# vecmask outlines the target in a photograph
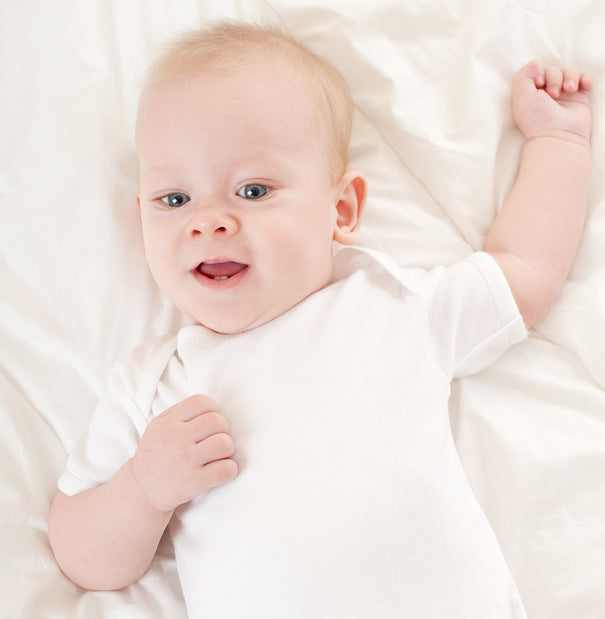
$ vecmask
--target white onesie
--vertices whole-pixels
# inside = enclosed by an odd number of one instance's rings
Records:
[[[133,359],[117,366],[87,434],[71,456],[59,488],[69,495],[105,481],[133,454],[150,418],[193,393],[204,393],[217,401],[231,425],[240,473],[236,480],[203,494],[177,509],[170,526],[188,612],[192,619],[317,619],[322,618],[505,619],[525,617],[519,597],[491,528],[473,496],[456,453],[449,425],[447,402],[452,378],[481,370],[527,334],[503,274],[490,256],[480,252],[453,266],[429,272],[399,269],[391,260],[375,252],[346,247],[336,255],[333,282],[272,322],[239,335],[221,335],[197,325],[183,328],[176,338],[164,338],[138,350]]]

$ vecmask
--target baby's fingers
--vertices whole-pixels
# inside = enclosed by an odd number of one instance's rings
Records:
[[[554,99],[558,99],[562,93],[570,94],[574,94],[580,91],[589,91],[592,87],[592,79],[590,75],[586,73],[581,73],[576,69],[572,67],[561,69],[555,66],[547,66],[544,71],[544,88],[549,95]]]
[[[591,75],[587,73],[582,73],[579,80],[579,86],[581,90],[590,91],[593,85],[593,80]]]
[[[530,94],[535,91],[536,88],[543,88],[545,83],[544,78],[544,71],[540,64],[535,60],[532,60],[524,66],[515,76],[513,83],[517,88],[519,90]]]
[[[226,483],[236,478],[238,474],[238,465],[231,459],[222,459],[210,463],[199,470],[197,484],[196,495]]]
[[[235,452],[235,445],[230,435],[222,433],[218,433],[209,437],[197,445],[198,457],[199,465],[204,466],[215,461],[231,458]]]
[[[563,88],[564,80],[564,72],[558,67],[550,65],[544,69],[544,88],[549,95],[555,99],[559,97]]]
[[[573,68],[569,67],[564,69],[563,74],[563,90],[568,93],[576,93],[580,85],[580,75],[579,71]]]

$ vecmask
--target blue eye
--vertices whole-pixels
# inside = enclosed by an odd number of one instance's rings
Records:
[[[240,189],[237,193],[237,195],[248,200],[257,200],[264,197],[268,192],[269,188],[263,185],[259,184],[247,184]]]
[[[171,193],[161,199],[164,204],[171,207],[179,207],[185,204],[190,201],[190,197],[185,194],[181,193]]]

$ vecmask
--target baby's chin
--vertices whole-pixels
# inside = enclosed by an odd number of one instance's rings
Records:
[[[194,323],[204,327],[209,330],[221,335],[234,335],[248,332],[263,326],[286,314],[307,297],[303,297],[280,307],[271,308],[257,313],[241,314],[235,314],[231,315],[223,313],[217,316],[206,316],[197,318],[190,316]]]
[[[190,316],[194,323],[218,334],[225,335],[234,335],[247,332],[262,326],[273,320],[278,316],[284,313],[288,309],[274,314],[270,313],[264,316],[245,316],[231,317],[223,315],[219,317],[205,317],[202,319],[196,319]]]
[[[305,287],[299,287],[295,290],[290,290],[289,294],[277,295],[270,304],[266,296],[260,299],[258,295],[246,302],[242,300],[230,306],[226,304],[211,309],[207,307],[194,315],[185,313],[194,323],[218,334],[233,335],[250,331],[263,326],[286,314],[308,298],[329,284],[329,277],[327,281],[316,281]]]

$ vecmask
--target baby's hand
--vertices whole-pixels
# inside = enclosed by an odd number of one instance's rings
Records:
[[[212,399],[201,395],[194,395],[170,408],[152,420],[145,431],[132,461],[134,474],[149,502],[158,510],[170,511],[205,491],[235,478],[237,474],[237,465],[231,458],[234,452],[234,444],[229,432],[229,424]]]
[[[532,60],[516,74],[512,85],[513,114],[515,121],[527,139],[545,136],[558,137],[582,143],[590,143],[591,119],[590,94],[592,79],[587,73],[579,73],[576,69],[568,68],[562,70],[554,66],[542,67],[537,61]]]

